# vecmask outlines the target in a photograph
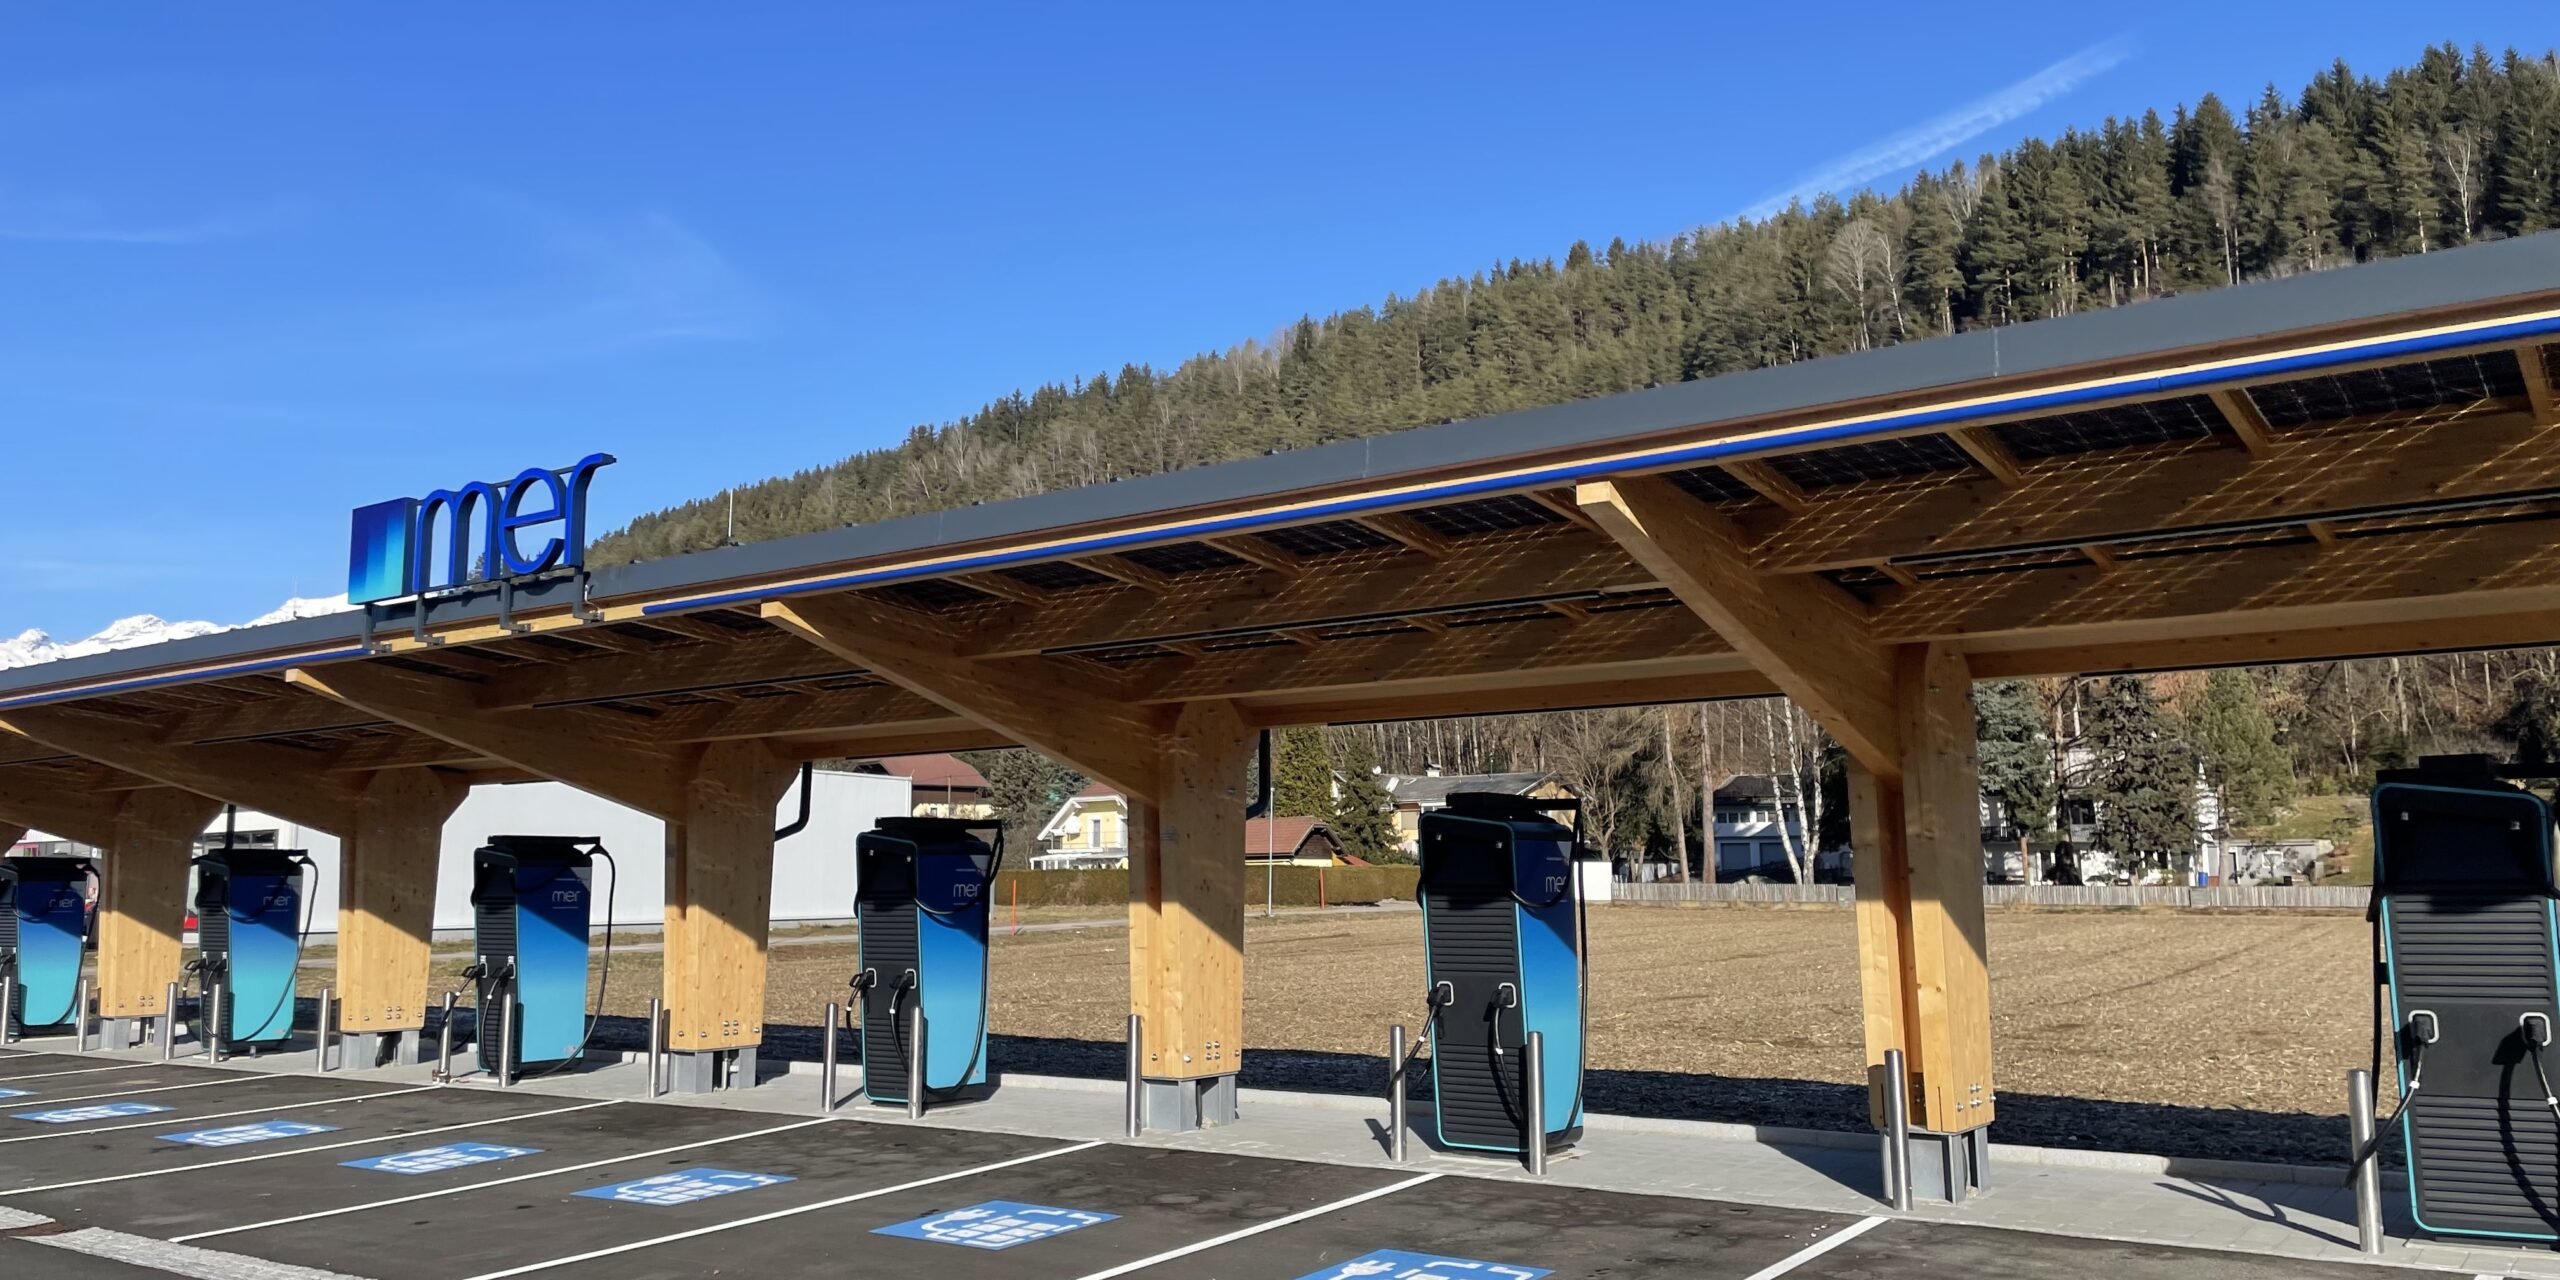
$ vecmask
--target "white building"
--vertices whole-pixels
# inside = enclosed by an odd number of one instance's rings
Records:
[[[490,836],[531,834],[599,837],[616,868],[596,867],[593,890],[618,927],[660,928],[664,922],[665,830],[661,820],[556,782],[477,785],[444,827],[433,927],[441,933],[467,934],[474,924],[469,899],[473,854]],[[906,815],[913,801],[906,778],[821,771],[814,774],[810,824],[775,847],[772,919],[778,923],[849,920],[854,914],[854,841],[881,817]],[[334,935],[340,894],[340,842],[336,837],[243,808],[236,817],[237,841],[244,846],[305,850],[312,855],[316,882],[305,887],[314,938]],[[40,833],[32,833],[14,852],[111,856]],[[796,783],[777,808],[776,828],[796,818],[800,797]],[[223,844],[227,819],[217,816],[198,843],[198,852]],[[601,929],[607,912],[600,908],[593,923]]]

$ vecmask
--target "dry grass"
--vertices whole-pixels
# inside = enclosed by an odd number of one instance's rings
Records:
[[[1996,912],[1991,917],[1995,1059],[2001,1091],[2109,1101],[2325,1114],[2341,1110],[2340,1072],[2363,1060],[2367,1020],[2364,922],[2348,915]],[[1844,910],[1618,908],[1593,913],[1592,1064],[1595,1068],[1853,1084],[1863,1078],[1853,918]],[[1389,1022],[1417,1024],[1423,986],[1418,913],[1303,914],[1247,924],[1248,1046],[1377,1055]],[[1009,1035],[1116,1043],[1128,1005],[1124,929],[1104,927],[1000,936],[995,944],[993,1031]],[[826,1001],[842,998],[855,953],[848,942],[774,948],[768,1022],[814,1026]],[[660,987],[657,955],[624,951],[615,961],[608,1013],[637,1015]],[[437,965],[440,985],[461,970],[454,961]]]

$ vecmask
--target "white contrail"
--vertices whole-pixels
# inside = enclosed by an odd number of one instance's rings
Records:
[[[2128,59],[2133,51],[2130,38],[2118,37],[2079,51],[2025,78],[1946,113],[1839,158],[1740,213],[1740,218],[1763,219],[1784,210],[1790,202],[1823,194],[1855,191],[1876,178],[1914,167],[2055,100]]]

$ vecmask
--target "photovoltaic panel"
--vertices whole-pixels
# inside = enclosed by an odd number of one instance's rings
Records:
[[[1810,489],[1866,481],[1898,478],[1973,467],[1971,457],[1946,436],[1933,434],[1894,438],[1844,445],[1816,451],[1775,456],[1767,460],[1771,466],[1800,487]]]
[[[2520,397],[2525,394],[2522,371],[2514,353],[2500,350],[2359,370],[2249,388],[2248,393],[2270,425],[2279,428],[2379,413],[2412,411],[2489,399]]]
[[[1183,543],[1172,545],[1142,548],[1121,553],[1125,559],[1161,573],[1172,575],[1238,566],[1246,563],[1242,559],[1204,543]]]
[[[1254,535],[1277,550],[1302,557],[1395,545],[1393,540],[1354,521],[1331,521],[1270,530]]]
[[[1052,561],[1012,567],[997,571],[1008,577],[1032,587],[1044,590],[1062,591],[1108,583],[1115,581],[1106,576],[1065,561]]]
[[[1563,522],[1563,517],[1528,498],[1516,495],[1505,495],[1496,497],[1417,510],[1412,513],[1415,519],[1442,535],[1455,537]]]
[[[2210,438],[2222,425],[2220,414],[2207,396],[2187,396],[2164,400],[2138,402],[1996,425],[1992,430],[2013,455],[2023,461],[2076,453]]]
[[[884,590],[918,606],[929,609],[940,609],[985,602],[994,598],[949,579],[924,579],[887,586]]]
[[[1666,478],[1685,491],[1705,501],[1714,502],[1749,500],[1757,496],[1755,491],[1720,467],[1701,467],[1667,473]]]

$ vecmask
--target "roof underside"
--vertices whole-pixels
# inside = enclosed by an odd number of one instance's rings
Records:
[[[752,547],[596,575],[582,621],[560,582],[519,590],[508,631],[485,595],[437,604],[420,643],[407,616],[384,619],[367,653],[344,617],[0,674],[0,708],[69,703],[183,747],[255,741],[308,752],[316,767],[351,774],[415,763],[518,777],[506,763],[286,684],[283,668],[351,662],[395,670],[486,713],[644,742],[768,739],[805,758],[1001,746],[1006,738],[765,621],[764,600],[854,594],[887,606],[918,634],[1011,680],[1087,688],[1129,705],[1232,699],[1259,723],[1332,722],[1749,695],[1772,688],[1581,513],[1575,481],[1655,473],[1742,532],[1759,573],[1824,578],[1859,600],[1880,641],[1960,641],[1980,676],[2144,669],[2560,641],[2560,566],[2546,551],[2560,532],[2560,240],[2503,244],[2502,291],[2433,310],[2366,314],[2347,327],[2308,322],[2250,337],[1852,402],[1813,401],[1764,414],[1277,491],[1229,502],[1183,499],[1179,476],[1160,478],[1148,507],[998,538],[923,544],[865,559],[834,554],[870,531],[796,539],[804,558]],[[28,739],[0,734],[0,782],[111,788],[146,784]],[[2218,314],[2265,314],[2290,281],[2128,309],[2184,309],[2187,332],[2214,333]],[[1924,345],[1798,366],[1837,386],[1872,385],[1858,361],[1912,361]],[[1630,422],[1661,416],[1650,391],[1576,406],[1583,420],[1616,403]],[[2009,331],[2013,348],[2050,349],[2035,333],[2063,322]],[[2404,262],[2389,279],[2427,297]]]

